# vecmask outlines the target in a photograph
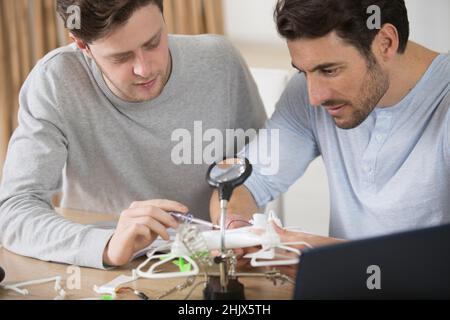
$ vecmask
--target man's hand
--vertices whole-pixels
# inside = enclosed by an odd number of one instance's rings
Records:
[[[280,237],[282,243],[304,242],[313,247],[316,247],[341,243],[345,241],[345,240],[328,237],[321,236],[302,232],[290,231],[281,228],[272,222],[273,227]],[[304,244],[299,244],[297,245],[293,245],[291,246],[301,250],[306,248],[308,246]]]
[[[150,245],[159,235],[165,240],[169,240],[169,235],[166,229],[170,227],[177,228],[178,222],[167,212],[173,212],[188,213],[188,208],[180,203],[174,201],[158,199],[140,202],[133,202],[130,207],[122,212],[115,231],[104,251],[103,258],[104,264],[111,266],[120,266],[128,263],[134,253]]]
[[[346,240],[320,236],[306,233],[286,230],[280,227],[273,222],[271,223],[279,236],[282,243],[286,243],[287,245],[300,250],[306,250],[309,246],[313,247],[317,247],[341,243]],[[277,266],[276,268],[282,273],[291,277],[292,279],[296,277],[298,264],[293,265]],[[238,251],[242,256],[249,253],[254,253],[261,250],[261,246],[245,248],[238,250]],[[250,268],[250,259],[240,259],[238,263],[238,267]],[[285,259],[298,257],[294,253],[283,250],[277,249],[275,250],[283,251],[282,253],[285,257]],[[263,269],[270,270],[274,267],[265,267]],[[300,244],[290,244],[288,243],[298,243]],[[304,242],[301,244],[298,242]]]
[[[247,221],[251,218],[254,213],[258,211],[257,205],[251,193],[244,185],[238,187],[234,190],[233,195],[228,205],[227,216],[231,216],[232,214],[236,214],[241,215],[243,220]],[[220,206],[218,192],[216,189],[211,196],[210,205],[210,211],[211,221],[216,224],[220,224]]]

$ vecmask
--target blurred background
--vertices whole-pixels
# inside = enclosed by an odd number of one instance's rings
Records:
[[[221,34],[229,38],[241,52],[250,67],[258,86],[269,115],[273,112],[276,101],[293,72],[289,55],[284,41],[278,37],[273,19],[273,10],[277,0],[164,0],[166,22],[171,33],[184,34],[195,34],[210,33]],[[55,0],[0,0],[0,170],[2,169],[9,139],[17,124],[18,93],[29,72],[36,62],[52,49],[68,44],[70,40],[59,18],[55,12]],[[320,158],[310,165],[306,174],[283,196],[271,205],[282,217],[286,225],[299,226],[308,231],[326,235],[328,231],[329,210],[327,176]],[[412,40],[440,52],[450,52],[450,0],[405,0],[408,8]]]

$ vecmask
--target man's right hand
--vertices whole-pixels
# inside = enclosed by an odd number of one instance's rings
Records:
[[[157,199],[153,200],[138,202],[133,202],[130,207],[122,212],[116,229],[113,235],[109,241],[103,253],[103,264],[110,266],[121,266],[127,264],[130,260],[134,253],[148,246],[160,235],[164,240],[169,240],[169,235],[166,228],[177,228],[178,222],[167,212],[173,212],[188,213],[188,208],[180,203],[174,201]]]

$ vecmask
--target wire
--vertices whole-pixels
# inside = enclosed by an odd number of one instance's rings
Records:
[[[201,284],[205,284],[208,282],[206,281],[201,281],[199,282],[193,286],[189,292],[184,299],[184,300],[188,300],[189,298],[192,294],[195,289]]]
[[[253,225],[253,224],[247,221],[239,219],[233,219],[235,220],[231,220],[226,227],[226,229],[230,229],[228,228],[230,227],[232,223],[237,222],[242,222],[247,224],[251,226]]]
[[[116,293],[120,294],[121,293],[126,290],[131,291],[137,296],[141,299],[144,300],[150,300],[149,296],[147,296],[144,292],[134,289],[130,287],[123,287],[116,289]]]

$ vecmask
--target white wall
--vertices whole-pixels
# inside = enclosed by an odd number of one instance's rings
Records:
[[[272,14],[277,0],[224,0],[225,31],[229,38],[238,45],[250,66],[265,67],[275,67],[279,66],[289,68],[290,62],[274,64],[274,59],[289,59],[285,44],[277,34]],[[317,158],[310,166],[304,176],[291,187],[283,199],[284,219],[287,226],[300,226],[308,231],[320,234],[327,234],[329,217],[329,195],[326,172],[322,160]],[[411,32],[411,39],[432,49],[441,52],[450,51],[450,0],[406,0],[409,16]],[[249,46],[256,48],[251,50]]]
[[[284,45],[284,41],[278,36],[273,18],[273,12],[277,0],[223,0],[224,12],[225,33],[233,40],[240,42],[250,42],[257,43],[272,44],[281,46]]]
[[[283,45],[284,43],[277,34],[275,25],[273,19],[273,10],[277,1],[275,0],[223,0],[225,20],[225,32],[232,39],[239,42],[247,42],[262,43],[274,45]],[[436,51],[445,52],[450,50],[450,0],[405,0],[407,6],[411,30],[411,39],[420,43]]]
[[[406,2],[410,24],[411,40],[419,43],[433,50],[440,52],[450,52],[450,0],[406,0]]]

